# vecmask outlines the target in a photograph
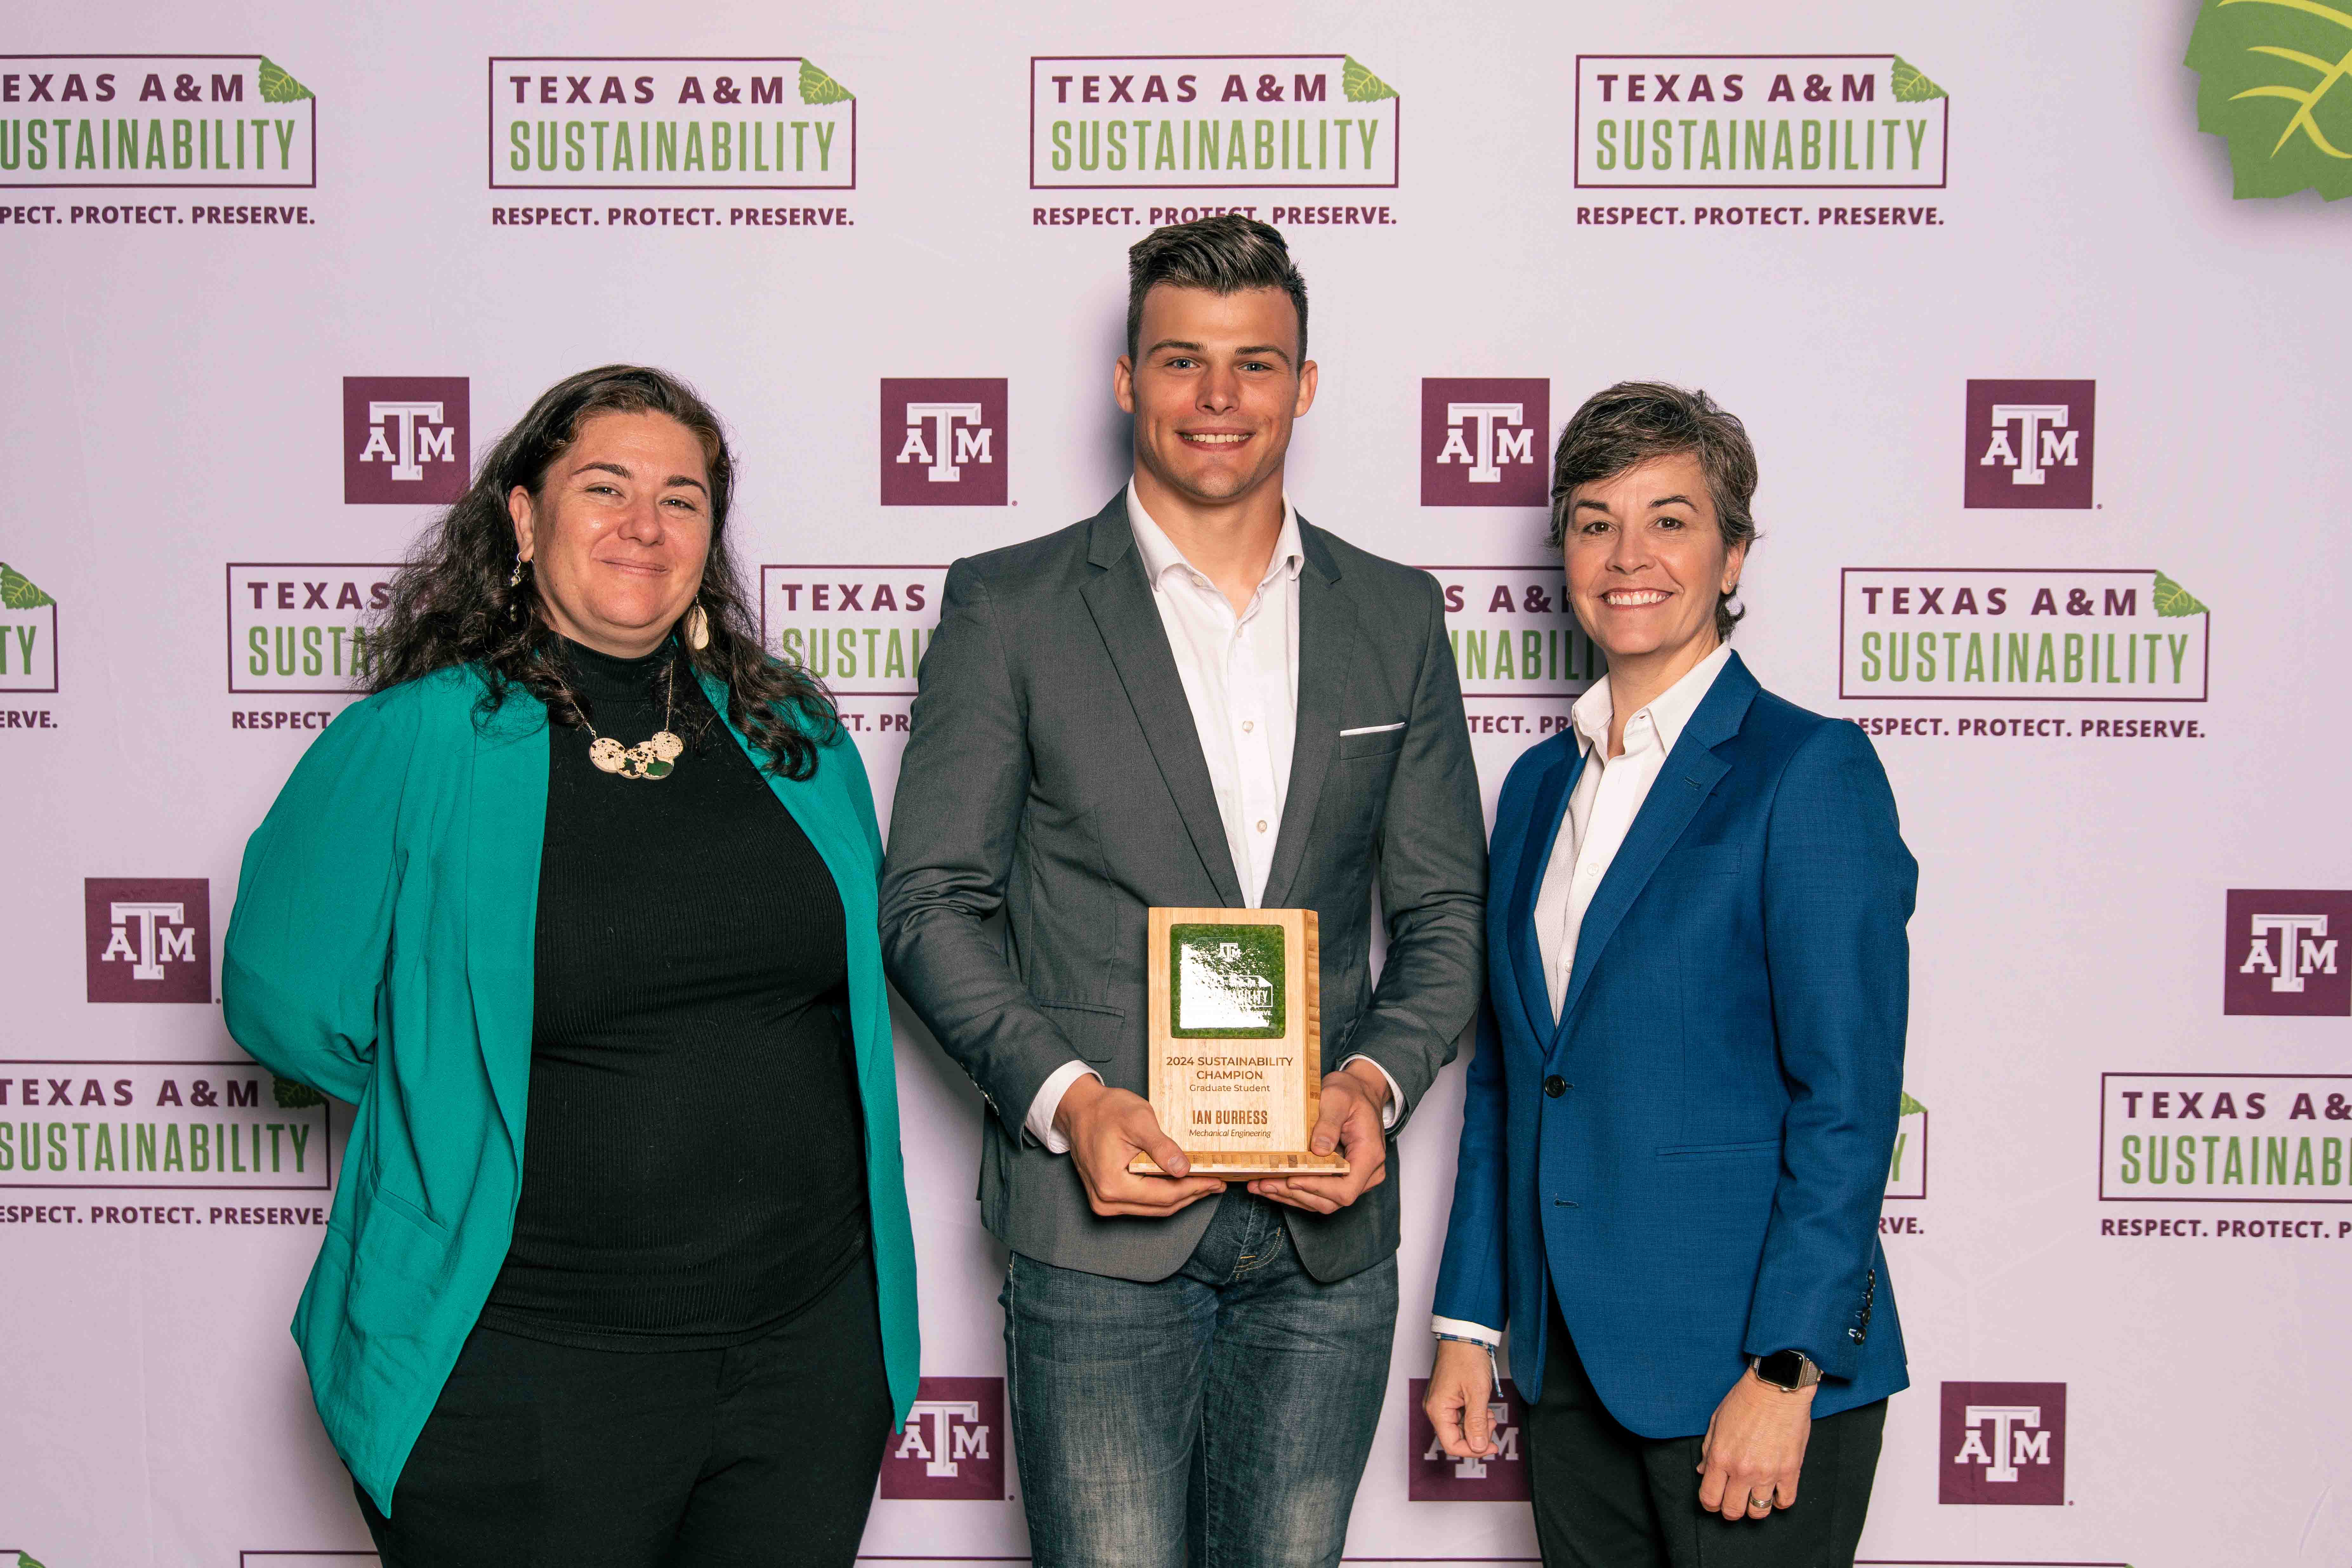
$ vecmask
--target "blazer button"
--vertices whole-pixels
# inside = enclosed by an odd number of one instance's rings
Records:
[[[1563,1095],[1569,1086],[1562,1077],[1553,1075],[1544,1079],[1543,1091],[1549,1097],[1556,1099]]]

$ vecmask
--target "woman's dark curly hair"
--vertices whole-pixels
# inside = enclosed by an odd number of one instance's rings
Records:
[[[372,641],[374,662],[367,689],[377,692],[454,666],[476,665],[488,679],[480,716],[495,713],[516,685],[545,702],[552,721],[576,727],[584,717],[561,676],[560,637],[545,618],[532,573],[509,587],[517,555],[507,497],[518,485],[538,498],[551,468],[591,416],[605,413],[660,413],[677,420],[699,438],[706,458],[712,525],[709,554],[696,600],[709,617],[709,643],[699,651],[678,643],[694,668],[716,677],[727,689],[727,718],[768,757],[770,772],[798,780],[814,774],[819,748],[833,743],[841,731],[832,698],[815,678],[763,652],[726,532],[734,479],[733,457],[717,416],[687,384],[658,369],[609,364],[575,374],[546,391],[482,460],[470,488],[424,536],[394,579]]]

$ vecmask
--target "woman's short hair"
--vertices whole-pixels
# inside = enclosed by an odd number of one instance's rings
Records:
[[[1688,453],[1696,458],[1704,472],[1726,550],[1752,543],[1759,536],[1750,507],[1759,479],[1755,452],[1740,420],[1717,405],[1704,391],[1685,389],[1663,383],[1621,382],[1590,397],[1563,428],[1555,453],[1549,543],[1557,552],[1565,542],[1572,494],[1580,485],[1607,480],[1653,458]],[[1718,638],[1728,639],[1746,609],[1729,609],[1727,595],[1717,600],[1714,617]]]
[[[1224,214],[1156,228],[1129,248],[1129,291],[1127,324],[1127,352],[1131,362],[1139,353],[1143,302],[1150,289],[1160,284],[1204,289],[1223,296],[1262,288],[1280,289],[1289,295],[1297,315],[1297,360],[1305,360],[1308,307],[1305,279],[1291,259],[1283,236],[1270,225],[1236,214]]]
[[[712,533],[697,603],[708,616],[709,644],[684,653],[695,668],[718,678],[727,689],[727,716],[785,777],[804,778],[814,771],[817,749],[839,736],[838,720],[830,696],[814,676],[766,655],[730,545],[728,527],[737,468],[723,426],[710,407],[683,381],[658,369],[615,363],[581,372],[550,387],[482,458],[468,490],[423,535],[394,579],[372,639],[368,690],[379,691],[453,666],[476,665],[487,678],[484,714],[495,711],[516,685],[541,700],[554,722],[575,727],[589,718],[561,677],[560,637],[541,611],[535,574],[525,571],[516,584],[517,552],[507,498],[518,487],[539,498],[550,469],[592,416],[611,413],[657,413],[677,420],[697,437],[704,450]]]

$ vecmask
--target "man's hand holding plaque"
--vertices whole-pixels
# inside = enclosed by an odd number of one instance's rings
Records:
[[[1386,1134],[1383,1117],[1391,1089],[1384,1074],[1368,1061],[1357,1061],[1323,1079],[1318,1125],[1308,1147],[1318,1154],[1339,1151],[1348,1163],[1346,1173],[1265,1177],[1249,1182],[1249,1190],[1271,1201],[1320,1214],[1329,1214],[1353,1204],[1364,1192],[1385,1182]]]
[[[1377,1177],[1349,1180],[1365,1152],[1366,1109],[1377,1165],[1384,1161],[1378,1098],[1352,1073],[1325,1079],[1321,1071],[1317,915],[1312,910],[1151,909],[1148,924],[1148,1072],[1150,1110],[1161,1132],[1181,1151],[1188,1174],[1264,1180],[1261,1194],[1327,1214],[1345,1205]],[[1170,1172],[1160,1152],[1139,1149],[1128,1168],[1138,1175]],[[1322,1100],[1328,1082],[1336,1102],[1327,1112]],[[1325,1178],[1312,1185],[1293,1184],[1305,1178]]]
[[[1189,1176],[1185,1152],[1162,1130],[1148,1100],[1128,1090],[1110,1088],[1090,1076],[1073,1082],[1055,1112],[1055,1130],[1069,1142],[1072,1159],[1085,1186],[1092,1212],[1100,1216],[1166,1217],[1202,1198],[1222,1193],[1226,1183],[1213,1176]],[[1149,1160],[1162,1174],[1141,1174],[1129,1167],[1137,1160]]]

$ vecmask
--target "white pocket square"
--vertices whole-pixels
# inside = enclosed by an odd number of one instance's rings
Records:
[[[1391,723],[1342,730],[1339,733],[1341,738],[1360,735],[1388,732],[1397,731],[1405,728],[1405,721],[1397,721]]]

